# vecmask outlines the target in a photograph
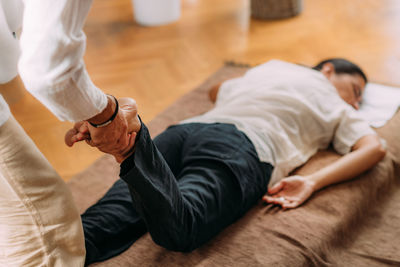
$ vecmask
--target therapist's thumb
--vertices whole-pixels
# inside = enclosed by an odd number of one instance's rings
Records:
[[[82,122],[75,123],[74,127],[66,132],[64,140],[65,144],[70,147],[73,146],[74,143],[85,140],[90,139],[90,136],[88,128],[87,123],[82,121]]]

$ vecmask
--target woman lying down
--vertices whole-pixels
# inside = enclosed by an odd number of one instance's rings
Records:
[[[87,255],[86,264],[107,259],[122,252],[148,230],[155,243],[170,250],[187,252],[199,247],[242,216],[261,198],[266,202],[280,205],[283,209],[296,208],[306,201],[314,192],[332,184],[352,179],[372,167],[385,156],[385,152],[375,132],[356,114],[367,79],[360,68],[345,59],[332,59],[321,62],[313,69],[276,60],[271,61],[250,70],[242,77],[226,81],[212,94],[216,97],[215,107],[207,113],[184,121],[169,128],[152,140],[145,125],[138,119],[135,102],[129,99],[120,100],[121,112],[129,113],[140,131],[132,133],[133,141],[127,156],[110,151],[121,163],[120,178],[98,203],[89,208],[82,216]],[[303,164],[320,149],[325,149],[332,143],[337,152],[343,155],[340,159],[310,175],[304,176],[288,176],[291,171]],[[90,138],[85,131],[86,123],[78,123],[75,127],[78,134],[69,137],[69,143]]]

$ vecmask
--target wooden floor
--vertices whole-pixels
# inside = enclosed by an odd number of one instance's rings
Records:
[[[305,0],[302,15],[293,18],[277,21],[263,21],[249,19],[249,0],[182,0],[182,17],[178,22],[167,26],[149,28],[141,27],[134,22],[130,0],[95,0],[85,27],[88,39],[87,52],[85,58],[87,68],[95,84],[104,91],[119,97],[128,96],[137,99],[142,117],[146,123],[182,95],[190,90],[223,65],[224,61],[231,60],[255,65],[274,58],[311,65],[322,59],[330,57],[344,57],[354,61],[363,67],[372,80],[391,84],[400,85],[400,0],[337,0],[333,1]],[[69,149],[63,143],[64,133],[72,124],[59,121],[27,93],[22,99],[11,107],[14,115],[62,177],[67,180],[90,164],[102,154],[82,143]]]

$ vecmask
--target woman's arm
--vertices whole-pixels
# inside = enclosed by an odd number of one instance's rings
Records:
[[[240,77],[242,76],[237,74],[236,75],[232,75],[231,77],[226,79],[219,83],[211,87],[211,89],[209,91],[209,99],[214,103],[216,102],[219,90],[222,84],[226,81]]]
[[[269,195],[264,195],[263,200],[269,203],[279,204],[284,208],[294,208],[299,206],[311,196],[313,192],[317,191],[329,185],[345,181],[355,177],[372,167],[385,157],[386,152],[381,143],[378,136],[374,135],[368,135],[359,139],[352,148],[352,151],[331,164],[310,175],[304,176],[293,176],[285,178],[268,190]]]
[[[386,151],[379,140],[379,137],[375,135],[367,135],[358,140],[350,153],[345,155],[336,161],[316,172],[309,177],[314,184],[314,189],[316,191],[331,184],[337,183],[351,179],[371,168],[385,157]]]
[[[222,85],[222,81],[221,83],[214,85],[209,91],[209,98],[213,104],[214,103],[216,102],[216,101],[220,86]]]

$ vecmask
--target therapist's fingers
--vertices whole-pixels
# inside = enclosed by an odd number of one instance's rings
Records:
[[[66,132],[64,140],[66,145],[71,147],[74,143],[90,138],[90,136],[86,122],[77,122],[79,123],[75,123],[74,127]]]
[[[118,154],[114,155],[115,158],[118,163],[122,163],[123,161],[134,153],[135,143],[137,133],[133,132],[134,133],[130,134],[129,141],[129,143],[126,149],[122,151]]]

